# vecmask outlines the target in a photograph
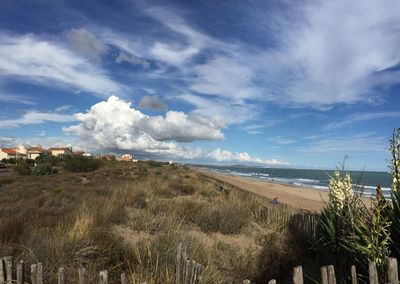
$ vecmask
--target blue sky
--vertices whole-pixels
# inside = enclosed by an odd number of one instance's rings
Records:
[[[250,164],[266,166],[332,168],[346,156],[349,169],[385,170],[388,157],[388,140],[394,128],[400,126],[400,64],[400,2],[396,0],[372,1],[142,1],[22,1],[2,1],[0,12],[0,145],[7,146],[20,142],[33,145],[69,145],[92,152],[131,152],[140,157],[201,163]]]

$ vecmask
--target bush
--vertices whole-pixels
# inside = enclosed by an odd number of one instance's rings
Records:
[[[62,158],[56,156],[48,155],[43,155],[45,156],[40,156],[35,159],[37,160],[35,160],[37,164],[46,164],[46,163],[53,167],[57,166],[62,160]]]
[[[101,164],[101,161],[90,157],[80,157],[66,156],[65,159],[64,168],[69,171],[74,172],[88,172],[93,171],[99,168]]]
[[[40,163],[42,164],[37,164],[37,165],[34,169],[33,167],[32,174],[35,175],[40,176],[49,175],[55,173],[56,173],[56,169],[53,167],[52,167],[50,163]]]
[[[17,161],[17,165],[14,168],[15,171],[21,175],[30,175],[31,173],[31,167],[30,163],[26,160],[22,160],[22,159]]]
[[[239,233],[244,226],[248,223],[249,218],[249,214],[242,209],[236,206],[226,204],[220,205],[212,209],[206,208],[197,216],[196,220],[196,224],[200,227],[202,231],[207,232],[219,232],[223,234],[234,234]]]
[[[165,165],[167,163],[151,160],[147,161],[146,163],[150,168],[157,167],[161,167]]]

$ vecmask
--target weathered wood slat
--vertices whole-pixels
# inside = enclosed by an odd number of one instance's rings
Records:
[[[17,272],[16,274],[17,282],[15,283],[19,284],[23,284],[23,280],[24,266],[24,262],[21,260],[17,265]]]
[[[99,283],[102,284],[108,284],[108,274],[107,270],[102,270],[101,272],[100,270],[99,277],[99,281],[100,279]]]
[[[79,268],[78,271],[78,283],[81,284],[86,284],[86,272],[85,268]]]
[[[182,274],[182,244],[181,242],[178,246],[177,251],[176,265],[175,282],[177,284],[181,284]]]
[[[352,265],[351,268],[351,272],[352,284],[358,284],[358,279],[355,265]]]
[[[8,256],[9,257],[5,257],[4,259],[6,271],[6,276],[7,282],[5,283],[11,284],[12,282],[12,271],[13,273],[12,266],[12,257]]]
[[[43,284],[43,268],[42,263],[38,263],[37,266],[37,284]]]
[[[298,266],[293,269],[293,283],[296,284],[303,284],[303,275],[302,266]]]
[[[190,260],[186,260],[185,264],[184,277],[184,284],[189,284],[190,276],[190,264],[191,264]]]
[[[64,267],[60,267],[58,270],[58,284],[65,284],[66,280],[65,279],[65,271]]]
[[[4,284],[5,279],[5,275],[3,261],[4,263],[3,258],[0,258],[0,284]]]
[[[122,273],[121,276],[121,284],[127,284],[126,274],[124,273]]]
[[[329,284],[328,279],[328,273],[327,266],[323,266],[322,268],[321,266],[321,283],[324,284]]]
[[[395,258],[388,258],[387,261],[388,284],[397,284],[399,283],[398,274],[398,268],[397,259]]]
[[[327,266],[328,276],[328,283],[331,284],[336,284],[336,279],[334,267],[333,265],[329,265]]]
[[[378,275],[376,267],[376,264],[373,262],[369,262],[369,280],[370,284],[378,284]]]
[[[31,267],[31,283],[33,284],[37,284],[37,266],[36,264],[32,264]]]
[[[190,284],[194,284],[196,282],[194,282],[196,277],[195,276],[197,265],[196,261],[193,260],[191,263],[191,269],[189,282]]]

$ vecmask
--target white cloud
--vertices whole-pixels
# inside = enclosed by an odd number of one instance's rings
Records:
[[[210,158],[220,162],[236,162],[253,163],[257,164],[274,165],[289,165],[289,163],[282,161],[274,159],[266,159],[256,158],[249,155],[248,153],[244,152],[232,152],[228,150],[223,150],[219,148],[217,148],[217,149],[213,151],[208,153],[207,156]]]
[[[287,102],[317,107],[324,107],[340,103],[352,103],[360,101],[367,101],[374,96],[372,89],[384,81],[386,86],[399,82],[399,77],[394,77],[391,72],[380,72],[399,64],[400,52],[398,48],[400,41],[400,35],[398,27],[400,20],[398,13],[400,9],[400,2],[395,0],[377,1],[352,1],[338,0],[340,1],[316,2],[309,5],[304,9],[304,21],[299,23],[296,17],[298,27],[293,29],[294,25],[287,25],[284,29],[277,30],[282,36],[279,48],[264,53],[264,60],[259,61],[267,67],[260,67],[266,82],[270,85],[276,99],[282,99]]]
[[[118,83],[114,82],[103,69],[93,65],[70,51],[61,44],[38,38],[32,35],[17,36],[0,33],[0,75],[10,77],[19,80],[26,80],[40,84],[66,88],[70,89],[74,88],[95,94],[99,96],[103,96],[122,93],[124,87]]]
[[[292,144],[296,142],[296,140],[292,139],[287,139],[280,136],[275,136],[277,137],[268,138],[268,140],[273,142],[277,144],[285,145]]]
[[[29,105],[33,105],[35,104],[28,96],[19,94],[13,94],[1,91],[1,88],[0,90],[0,102],[10,103],[23,104]]]
[[[71,122],[75,120],[73,116],[68,114],[63,114],[47,112],[29,111],[25,113],[20,117],[15,119],[6,119],[0,120],[0,129],[15,128],[20,126],[25,125],[39,124],[47,122],[55,122],[60,123]]]
[[[153,53],[149,55],[156,60],[165,61],[179,68],[187,88],[184,92],[195,96],[199,94],[218,96],[233,106],[239,100],[245,103],[249,100],[272,101],[290,107],[312,107],[322,110],[328,110],[334,105],[342,103],[349,104],[357,102],[373,103],[378,101],[374,88],[381,85],[388,86],[398,83],[400,78],[396,72],[387,70],[400,63],[400,33],[397,27],[400,23],[398,12],[400,8],[400,2],[395,0],[375,1],[351,1],[340,0],[327,2],[310,2],[303,7],[297,6],[286,14],[277,13],[272,16],[280,19],[275,21],[267,19],[270,23],[268,33],[260,35],[277,40],[267,48],[252,47],[240,42],[230,43],[217,40],[198,31],[171,10],[164,10],[158,7],[149,9],[149,13],[171,30],[170,36],[173,40],[156,41],[153,45]],[[196,56],[207,50],[213,54],[200,63],[195,60]],[[257,13],[264,14],[265,5],[252,16],[257,19]],[[260,25],[266,24],[260,20]]]
[[[194,79],[191,80],[189,86],[190,90],[198,93],[209,95],[217,95],[221,97],[225,97],[229,99],[233,99],[237,100],[249,98],[254,98],[259,96],[259,91],[252,82],[252,78],[254,77],[253,71],[244,64],[237,62],[231,58],[225,57],[218,57],[208,61],[204,64],[195,66],[193,67]]]
[[[184,94],[177,97],[195,106],[193,113],[201,115],[207,117],[212,117],[218,119],[225,124],[236,124],[245,122],[257,118],[260,112],[257,106],[253,104],[242,102],[238,102],[234,103],[227,99],[207,97],[188,94]]]
[[[112,96],[108,100],[93,105],[87,113],[80,113],[75,115],[76,119],[81,123],[66,128],[65,131],[73,134],[83,141],[87,141],[90,144],[97,144],[103,148],[128,149],[147,151],[167,151],[178,150],[177,145],[171,142],[163,142],[174,140],[180,142],[184,142],[196,140],[216,140],[223,139],[223,135],[220,129],[224,126],[210,120],[206,120],[200,117],[192,115],[188,115],[182,112],[168,111],[164,117],[160,116],[148,116],[131,107],[131,103]]]
[[[185,160],[228,161],[237,161],[245,163],[279,165],[285,165],[286,163],[274,159],[268,160],[252,157],[246,153],[233,153],[229,151],[218,149],[211,152],[207,152],[198,147],[194,148],[188,147],[174,141],[183,142],[197,140],[216,140],[224,138],[221,130],[223,124],[197,116],[174,111],[168,111],[165,116],[148,116],[131,107],[131,103],[112,96],[107,100],[94,105],[85,113],[79,113],[74,115],[79,123],[63,129],[67,134],[71,134],[78,140],[80,144],[89,149],[115,151],[133,151],[137,155],[145,155],[158,158],[169,158]]]
[[[56,113],[57,112],[62,112],[70,110],[72,107],[72,105],[64,105],[59,107],[58,107],[54,109]]]
[[[369,121],[374,120],[378,120],[394,118],[400,117],[400,112],[398,111],[391,112],[387,111],[389,112],[375,112],[357,113],[346,117],[342,120],[338,122],[334,122],[326,124],[323,128],[325,130],[330,130],[339,128],[347,126],[356,123]]]
[[[115,62],[118,63],[126,62],[130,63],[134,65],[140,65],[144,68],[142,69],[146,69],[150,68],[150,63],[144,59],[134,55],[125,53],[126,52],[120,52],[118,56],[116,57]]]
[[[387,143],[386,138],[380,136],[375,133],[360,133],[362,134],[348,135],[337,137],[327,138],[316,140],[312,142],[307,146],[298,149],[299,152],[312,153],[327,153],[336,152],[344,154],[355,153],[386,152]]]
[[[147,95],[143,96],[139,103],[139,107],[145,109],[160,110],[164,110],[167,108],[165,104],[160,98],[159,96],[154,96]]]
[[[100,39],[95,35],[84,28],[75,29],[73,28],[66,34],[66,38],[70,45],[72,49],[76,52],[84,55],[90,58],[95,61],[100,62],[101,60],[101,56],[107,53],[109,49],[107,45]]]

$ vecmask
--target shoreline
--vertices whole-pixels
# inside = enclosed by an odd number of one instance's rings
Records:
[[[283,203],[296,208],[313,211],[321,211],[325,204],[324,200],[328,200],[328,195],[326,191],[292,185],[287,185],[271,181],[263,181],[230,174],[215,172],[205,168],[193,168],[193,169],[218,180],[228,183],[241,189],[262,196],[266,197],[272,200],[277,196],[279,202]]]
[[[276,197],[278,197],[278,201],[285,204],[299,209],[318,212],[324,208],[326,201],[328,201],[328,191],[319,189],[293,185],[289,185],[267,180],[264,181],[242,176],[238,176],[226,173],[215,172],[205,168],[198,168],[192,167],[192,169],[213,178],[232,185],[246,191],[262,196],[266,197],[272,200]],[[369,198],[365,199],[369,201]]]

